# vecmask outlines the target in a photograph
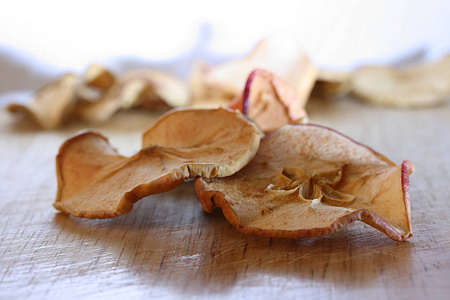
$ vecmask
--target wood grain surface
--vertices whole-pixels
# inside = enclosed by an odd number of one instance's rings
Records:
[[[384,154],[398,164],[405,158],[415,163],[416,170],[411,179],[412,218],[414,237],[404,242],[396,242],[374,229],[360,222],[352,224],[340,232],[329,236],[305,239],[280,239],[243,235],[233,228],[218,209],[210,214],[204,212],[196,196],[192,181],[164,194],[151,196],[138,202],[131,213],[114,219],[102,220],[77,219],[57,212],[52,206],[56,193],[55,156],[61,143],[70,135],[83,128],[87,124],[70,124],[58,131],[38,131],[28,122],[18,121],[3,110],[0,114],[0,299],[109,299],[170,298],[259,299],[450,299],[450,104],[434,108],[418,110],[401,110],[370,107],[350,99],[327,101],[313,99],[307,107],[311,122],[332,127]],[[141,134],[158,116],[154,113],[134,111],[119,114],[107,123],[93,128],[104,133],[122,154],[128,155],[140,149]]]

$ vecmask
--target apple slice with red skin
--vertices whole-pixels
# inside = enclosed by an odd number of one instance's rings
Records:
[[[247,80],[243,93],[237,97],[229,104],[228,108],[232,109],[236,109],[242,112],[257,123],[260,128],[265,132],[271,132],[286,124],[303,122],[307,120],[307,115],[303,105],[304,101],[300,101],[292,89],[288,86],[284,80],[269,71],[261,69],[257,69],[252,71]]]
[[[197,103],[197,105],[204,105],[211,100],[218,103],[231,101],[240,94],[247,78],[252,71],[258,68],[268,70],[276,74],[284,80],[292,89],[304,106],[308,99],[317,76],[317,69],[306,55],[294,40],[283,36],[279,36],[266,39],[259,42],[248,56],[237,59],[227,61],[213,66],[202,65],[197,67],[191,76],[191,88],[193,96],[193,103]]]

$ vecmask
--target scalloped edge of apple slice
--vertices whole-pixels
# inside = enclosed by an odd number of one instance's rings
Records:
[[[246,165],[256,154],[262,134],[255,124],[239,113],[225,109],[203,110],[175,110],[164,115],[144,133],[144,141],[152,141],[137,153],[129,157],[122,156],[109,144],[108,139],[99,133],[91,131],[83,131],[70,138],[63,143],[56,158],[58,189],[54,207],[62,212],[76,217],[93,218],[113,218],[131,211],[135,202],[147,196],[168,191],[181,184],[184,180],[198,176],[211,177],[232,175]],[[173,120],[190,125],[183,128],[171,126]],[[198,129],[210,124],[212,120],[217,121],[205,132],[199,133]],[[227,131],[221,133],[224,124],[228,124]]]
[[[405,211],[405,218],[402,222],[406,230],[401,229],[391,224],[369,208],[362,208],[353,210],[341,217],[336,218],[329,226],[303,229],[286,230],[284,229],[267,229],[249,226],[244,226],[240,224],[239,216],[228,201],[236,201],[236,199],[228,200],[226,195],[223,191],[216,189],[208,189],[207,184],[203,178],[198,178],[195,183],[195,187],[200,201],[205,211],[210,212],[216,207],[220,207],[226,219],[239,231],[246,234],[254,234],[271,237],[302,238],[326,235],[337,232],[349,224],[355,221],[362,221],[371,226],[383,232],[390,238],[396,241],[403,241],[413,236],[412,230],[410,200],[409,190],[410,184],[409,175],[413,173],[414,169],[414,165],[410,162],[406,160],[397,166],[383,155],[364,145],[334,130],[318,125],[307,124],[298,126],[313,126],[327,129],[345,138],[350,142],[369,150],[373,156],[387,164],[398,169],[400,175],[401,195]]]

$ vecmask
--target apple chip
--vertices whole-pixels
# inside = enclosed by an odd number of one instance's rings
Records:
[[[78,101],[84,101],[95,102],[101,99],[105,92],[112,87],[116,79],[112,72],[107,69],[103,66],[98,64],[91,64],[87,69],[85,73],[81,79],[76,94]]]
[[[214,99],[221,98],[230,101],[240,94],[250,73],[257,68],[265,69],[274,73],[286,81],[289,86],[293,89],[303,107],[307,101],[317,75],[317,70],[306,55],[303,53],[293,41],[285,38],[273,38],[261,41],[249,56],[244,58],[230,61],[212,67],[204,66],[199,67],[196,72],[192,75],[195,80],[191,80],[191,88],[195,97],[193,101],[195,103],[208,101],[212,93]]]
[[[395,69],[390,67],[374,66],[367,66],[356,70],[351,79],[353,92],[359,99],[375,105],[386,106],[393,106],[402,108],[423,107],[437,105],[450,97],[450,54],[439,61],[431,64],[413,67],[405,69]]]
[[[84,75],[84,81],[87,86],[97,88],[102,90],[106,90],[110,88],[114,84],[115,80],[115,76],[107,69],[103,66],[98,64],[93,64],[89,66]]]
[[[288,123],[297,123],[307,121],[306,112],[302,103],[288,85],[280,78],[271,72],[261,69],[256,69],[250,75],[245,86],[243,93],[230,103],[228,107],[232,109],[238,109],[257,123],[260,128],[265,132],[271,132]]]
[[[141,107],[166,110],[175,107],[183,106],[187,105],[190,99],[189,93],[184,83],[171,75],[162,72],[144,69],[130,71],[124,74],[117,79],[115,84],[105,92],[102,95],[97,101],[89,103],[79,103],[76,108],[75,115],[80,118],[93,123],[98,123],[103,122],[111,118],[115,113],[121,109],[128,109],[136,107]]]
[[[159,71],[147,69],[136,69],[123,74],[120,79],[125,85],[130,83],[137,82],[145,83],[148,89],[142,96],[135,101],[135,105],[140,105],[151,108],[164,108],[164,109],[180,107],[184,107],[188,105],[190,101],[190,94],[187,86],[179,79],[167,73]]]
[[[246,165],[254,156],[258,148],[262,134],[254,123],[243,117],[240,113],[222,109],[213,110],[176,110],[161,117],[144,135],[144,148],[136,154],[130,157],[121,156],[108,142],[106,138],[99,133],[88,131],[80,133],[69,139],[62,145],[56,158],[58,185],[58,191],[54,207],[63,212],[77,217],[94,218],[111,218],[130,212],[135,202],[147,196],[167,191],[181,184],[186,179],[198,176],[209,178],[232,175]]]
[[[189,107],[198,108],[208,108],[227,107],[228,105],[236,96],[235,92],[229,93],[223,90],[209,86],[205,79],[206,75],[213,67],[209,66],[204,62],[198,61],[194,63],[191,73],[189,85],[191,93],[192,101]]]
[[[228,221],[241,232],[267,236],[296,238],[318,236],[334,233],[353,221],[360,220],[380,230],[396,241],[402,241],[412,236],[410,216],[409,183],[409,176],[414,170],[414,165],[407,160],[397,166],[387,158],[331,129],[315,125],[298,124],[284,126],[262,141],[255,158],[243,169],[230,177],[209,179],[205,178],[197,178],[195,185],[200,200],[205,210],[210,213],[216,206],[221,207]]]
[[[35,93],[34,99],[27,105],[18,104],[14,103],[9,105],[7,109],[11,112],[16,113],[22,113],[27,117],[35,122],[39,126],[44,129],[53,129],[58,127],[65,122],[76,102],[75,92],[79,81],[78,77],[75,74],[67,73],[43,87]]]
[[[124,89],[122,85],[118,84],[114,84],[112,87],[100,94],[98,99],[89,101],[84,101],[81,98],[77,103],[73,111],[73,115],[77,118],[93,123],[99,123],[104,122],[111,118],[114,114],[122,108],[122,97]]]
[[[340,72],[322,69],[320,69],[311,95],[321,98],[328,98],[337,97],[345,94],[349,92],[351,87],[350,82],[351,72]]]

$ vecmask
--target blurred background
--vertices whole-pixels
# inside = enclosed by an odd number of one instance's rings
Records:
[[[342,1],[195,1],[59,1],[43,0],[39,1],[3,1],[0,5],[2,13],[0,20],[0,101],[5,101],[12,93],[33,90],[41,86],[58,74],[67,71],[81,72],[92,62],[103,63],[118,72],[135,67],[149,66],[165,70],[187,79],[193,61],[199,57],[212,63],[247,54],[263,38],[282,34],[291,36],[297,40],[316,65],[334,70],[348,70],[363,64],[402,64],[411,61],[437,59],[450,51],[450,2],[442,0],[430,1],[358,1],[354,0]]]

